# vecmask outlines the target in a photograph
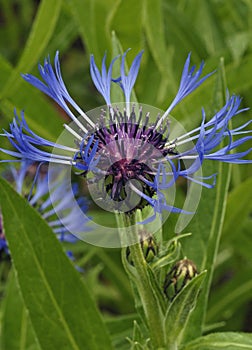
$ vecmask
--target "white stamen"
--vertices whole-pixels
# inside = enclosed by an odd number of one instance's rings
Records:
[[[66,151],[73,152],[75,153],[80,151],[79,150],[78,148],[73,148],[66,146],[64,146],[64,150]]]
[[[154,131],[159,128],[159,127],[162,123],[169,113],[170,112],[170,108],[167,109],[167,110],[160,119],[157,123],[153,130]]]
[[[72,165],[72,163],[69,159],[69,161],[64,160],[66,161],[60,159],[56,159],[52,158],[51,162],[52,160],[52,162],[61,164]]]
[[[176,143],[176,146],[179,146],[186,143],[191,141],[197,139],[199,135],[196,135],[192,137]]]
[[[79,120],[75,117],[73,113],[69,110],[69,112],[71,115],[72,120],[76,123],[76,125],[80,127],[80,129],[84,131],[86,134],[88,131]]]
[[[191,156],[186,156],[176,157],[179,159],[196,159],[200,157],[197,155],[193,155]]]
[[[192,130],[189,132],[182,135],[177,138],[176,139],[176,140],[180,140],[186,137],[199,131],[200,129],[200,127],[196,127],[198,128]]]
[[[70,103],[80,115],[80,116],[84,118],[87,122],[88,123],[94,128],[95,127],[95,123],[92,122],[92,121],[85,113],[72,99],[71,97],[71,101],[68,100]]]
[[[51,154],[51,158],[54,159],[60,159],[64,160],[65,159],[71,161],[72,159],[72,157],[68,156],[66,156],[58,154]]]
[[[65,129],[68,131],[79,140],[82,141],[83,139],[80,135],[71,128],[66,124],[64,124]]]
[[[95,127],[95,123],[93,123],[89,117],[79,108],[78,107],[78,111],[83,118],[94,128]]]

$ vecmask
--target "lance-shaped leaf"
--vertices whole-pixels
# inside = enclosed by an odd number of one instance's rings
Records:
[[[63,251],[62,246],[46,223],[33,208],[10,187],[4,180],[0,179],[0,190],[1,194],[0,201],[3,216],[4,228],[17,277],[18,282],[26,308],[29,313],[32,325],[42,349],[48,350],[63,349],[83,350],[112,349],[107,330],[86,285],[82,282],[80,273],[76,269]]]

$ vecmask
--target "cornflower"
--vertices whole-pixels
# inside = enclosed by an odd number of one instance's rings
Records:
[[[94,84],[106,103],[93,120],[77,104],[70,95],[64,83],[61,72],[58,52],[56,53],[53,67],[48,56],[43,65],[39,65],[41,80],[30,74],[23,75],[24,79],[50,97],[68,114],[72,121],[71,125],[63,125],[73,140],[72,147],[46,140],[32,131],[26,122],[23,111],[20,119],[16,112],[9,131],[4,131],[4,136],[8,138],[15,151],[1,149],[7,154],[19,159],[40,162],[46,162],[71,166],[78,170],[80,175],[85,176],[96,189],[95,193],[97,200],[105,201],[104,207],[115,209],[130,215],[138,209],[142,209],[147,206],[153,208],[153,215],[144,222],[149,222],[164,211],[176,213],[186,212],[168,203],[166,193],[181,177],[209,188],[214,187],[216,174],[203,177],[196,175],[204,162],[211,160],[238,164],[252,162],[245,158],[252,149],[234,152],[238,147],[251,139],[250,131],[244,129],[250,124],[251,120],[233,129],[229,127],[231,120],[247,109],[241,108],[241,97],[234,95],[228,96],[223,107],[207,120],[205,110],[202,109],[202,123],[194,129],[171,139],[170,132],[169,116],[173,109],[187,96],[199,87],[212,73],[202,76],[204,61],[197,70],[195,66],[190,67],[190,53],[187,58],[183,69],[178,91],[170,105],[164,113],[152,116],[140,106],[129,102],[137,77],[143,52],[139,53],[134,59],[127,74],[125,68],[126,51],[121,57],[120,75],[117,79],[112,77],[114,63],[119,57],[114,58],[107,68],[106,63],[106,54],[103,59],[101,71],[97,66],[93,54],[90,61],[90,72]],[[119,104],[111,104],[111,84],[117,84],[126,97],[122,109]],[[184,163],[189,161],[189,165],[185,167]],[[48,147],[54,151],[48,151]]]

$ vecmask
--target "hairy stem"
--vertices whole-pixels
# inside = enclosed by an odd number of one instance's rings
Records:
[[[164,317],[159,300],[151,284],[147,263],[144,258],[139,240],[138,227],[136,223],[136,219],[134,215],[128,216],[124,214],[123,220],[126,227],[123,228],[123,235],[128,234],[134,244],[130,245],[130,252],[136,274],[132,274],[129,270],[128,263],[124,255],[122,259],[126,270],[130,278],[135,285],[137,289],[142,302],[143,309],[149,330],[151,342],[154,349],[160,349],[165,348],[165,340]],[[125,253],[124,249],[122,253]]]

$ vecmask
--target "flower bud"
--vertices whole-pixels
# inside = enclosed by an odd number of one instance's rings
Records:
[[[191,260],[187,259],[183,259],[179,261],[178,261],[168,273],[165,280],[164,287],[164,292],[169,300],[172,301],[179,292],[183,289],[185,285],[197,275],[197,269],[195,265]]]
[[[158,246],[154,238],[151,234],[144,232],[146,231],[141,231],[140,234],[140,242],[143,255],[145,259],[148,263],[152,261],[158,253]],[[130,251],[130,247],[127,247],[126,251],[126,255],[128,262],[132,265],[133,265],[133,261],[132,260]]]

